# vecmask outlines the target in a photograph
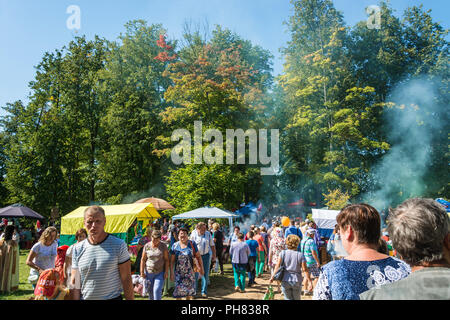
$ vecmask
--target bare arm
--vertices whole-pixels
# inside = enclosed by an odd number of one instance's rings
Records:
[[[37,270],[40,274],[43,270],[38,267],[33,261],[33,260],[37,255],[37,253],[31,250],[27,258],[26,263],[26,264],[32,268]]]
[[[119,271],[126,301],[127,300],[134,300],[134,294],[131,275],[131,262],[129,259],[128,261],[119,265]]]
[[[168,250],[165,250],[163,256],[164,254],[164,264],[165,268],[164,279],[167,279],[169,272],[170,264],[169,259],[169,255]]]
[[[273,274],[270,279],[270,282],[273,282],[273,276],[275,273],[276,275],[276,271],[277,273],[279,268],[280,268],[281,262],[282,260],[280,259],[282,258],[278,259],[278,261],[274,269],[274,270]]]
[[[175,266],[175,255],[173,255],[175,254],[171,255],[170,262],[170,267],[172,272],[171,272],[170,276],[170,280],[173,282],[175,278],[174,272]]]
[[[320,264],[319,259],[315,250],[312,250],[312,254],[318,266],[320,266]]]
[[[140,276],[144,278],[145,278],[145,274],[144,270],[147,258],[147,256],[145,250],[144,250],[141,257],[140,266]]]

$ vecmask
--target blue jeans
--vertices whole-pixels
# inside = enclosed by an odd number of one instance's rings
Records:
[[[161,272],[156,274],[157,273],[148,273],[145,269],[147,291],[149,295],[149,300],[161,300],[162,296],[162,293],[164,285],[164,271]]]
[[[281,287],[284,297],[285,300],[300,300],[301,298],[301,283],[295,282],[282,281],[281,283]]]
[[[208,253],[204,255],[201,255],[202,261],[203,262],[204,274],[201,278],[201,293],[203,294],[207,294],[207,287],[209,280],[210,259],[210,254]],[[195,273],[196,287],[197,288],[198,287],[198,283],[199,273]]]

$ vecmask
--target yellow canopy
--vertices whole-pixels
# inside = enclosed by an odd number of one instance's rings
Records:
[[[101,205],[105,212],[106,220],[105,231],[108,233],[123,233],[127,231],[135,219],[142,220],[156,219],[161,217],[151,203],[136,203],[132,204],[112,205]],[[89,206],[82,206],[61,218],[61,235],[74,235],[79,228],[84,228],[84,211]]]

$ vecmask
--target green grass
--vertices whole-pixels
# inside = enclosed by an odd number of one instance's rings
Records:
[[[32,297],[34,292],[31,284],[27,280],[29,275],[30,267],[26,265],[26,260],[30,250],[20,250],[19,273],[19,290],[10,293],[0,294],[0,300],[27,300]],[[233,276],[232,271],[231,264],[224,264],[224,275],[214,274],[214,273],[210,275],[210,285],[207,291],[213,294],[216,288],[221,288],[230,286],[231,282],[231,288],[234,289],[233,283]],[[136,300],[148,300],[148,297],[142,297],[138,295],[134,295]],[[163,296],[163,300],[175,300],[171,295],[167,296]]]
[[[27,280],[29,275],[30,269],[26,264],[27,257],[30,250],[20,250],[19,277],[19,290],[12,292],[4,294],[0,294],[0,300],[27,300],[33,296],[34,291],[31,284]]]

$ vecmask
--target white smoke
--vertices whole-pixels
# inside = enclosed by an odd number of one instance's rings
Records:
[[[379,210],[393,206],[404,200],[415,196],[419,197],[424,193],[426,186],[423,180],[429,167],[431,151],[431,142],[436,135],[442,135],[443,122],[438,116],[438,111],[448,107],[440,105],[437,101],[438,93],[435,85],[430,81],[423,79],[414,79],[397,87],[393,92],[390,99],[395,104],[386,113],[386,118],[388,130],[387,136],[392,147],[383,157],[381,161],[372,172],[372,184],[376,187],[363,197],[363,201],[369,203]],[[446,134],[442,138],[446,138]]]

